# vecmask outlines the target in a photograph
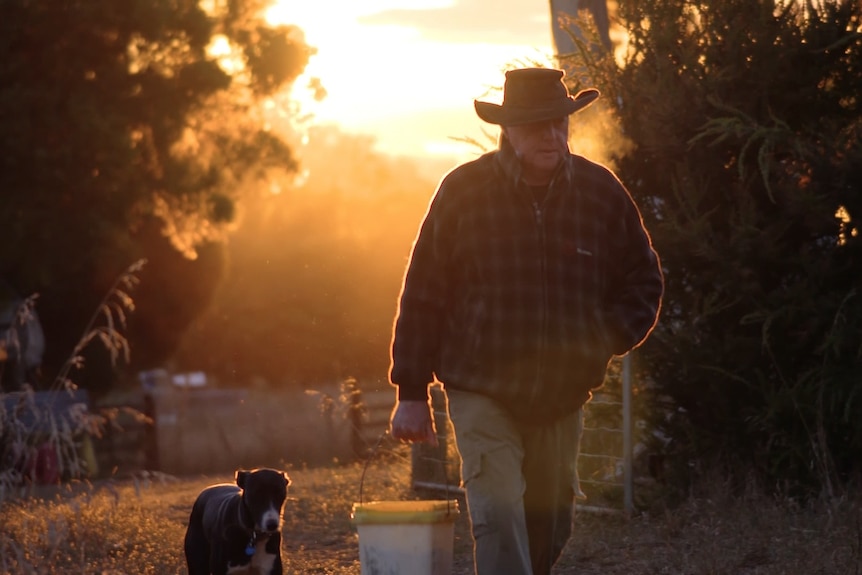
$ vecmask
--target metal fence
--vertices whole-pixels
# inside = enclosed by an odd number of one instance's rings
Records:
[[[612,364],[604,386],[585,407],[585,421],[578,464],[581,486],[588,498],[579,508],[586,511],[620,510],[630,514],[634,508],[633,446],[634,442],[633,407],[631,357],[627,355]]]

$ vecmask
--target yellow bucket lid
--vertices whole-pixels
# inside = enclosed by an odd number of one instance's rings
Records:
[[[459,514],[458,500],[419,500],[417,501],[378,501],[362,503],[354,503],[351,514],[351,518],[355,524],[424,524],[454,521]]]

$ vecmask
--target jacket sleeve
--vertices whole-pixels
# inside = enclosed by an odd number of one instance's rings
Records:
[[[449,205],[453,201],[445,178],[434,195],[415,240],[403,282],[393,332],[391,351],[390,382],[398,387],[398,400],[426,400],[428,396],[428,384],[432,383],[440,344],[441,332],[448,300],[449,277],[447,272],[456,234],[449,216],[453,211]]]
[[[606,323],[611,351],[615,355],[623,355],[641,344],[653,329],[658,319],[664,288],[663,276],[658,255],[654,249],[649,234],[645,228],[640,211],[628,192],[620,185],[624,199],[620,227],[611,239],[614,249],[615,272],[613,282],[605,303]]]

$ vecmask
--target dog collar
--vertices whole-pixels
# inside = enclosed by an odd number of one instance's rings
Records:
[[[250,557],[254,555],[257,542],[260,540],[267,540],[271,534],[267,533],[261,533],[257,531],[252,531],[250,538],[245,549],[245,554]]]
[[[253,531],[245,549],[245,554],[250,557],[254,555],[255,551],[255,547],[257,539],[257,532]]]

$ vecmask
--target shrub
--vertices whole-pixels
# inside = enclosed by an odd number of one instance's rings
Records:
[[[700,470],[717,466],[744,483],[753,475],[760,484],[779,491],[833,494],[860,469],[862,446],[862,393],[858,384],[862,341],[862,243],[857,222],[862,209],[862,119],[857,87],[862,84],[862,5],[851,0],[815,2],[731,0],[707,3],[689,0],[633,1],[619,4],[619,18],[629,37],[623,64],[581,50],[581,61],[590,71],[637,150],[618,161],[620,175],[638,201],[665,269],[666,291],[660,323],[640,355],[655,385],[653,424],[671,440],[667,448],[682,486]]]

